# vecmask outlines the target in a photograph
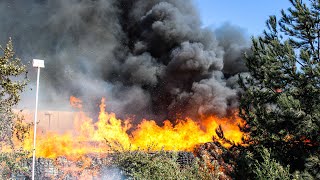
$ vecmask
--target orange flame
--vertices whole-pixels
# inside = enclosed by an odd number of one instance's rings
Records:
[[[62,156],[75,160],[86,154],[97,154],[101,155],[105,154],[109,151],[118,150],[141,150],[145,149],[152,150],[177,150],[192,151],[195,146],[202,143],[210,142],[214,139],[219,139],[216,130],[220,125],[223,131],[225,138],[237,144],[241,144],[243,135],[238,126],[244,125],[243,120],[237,117],[232,119],[224,118],[220,118],[213,116],[201,119],[200,121],[195,121],[190,118],[176,120],[175,125],[166,119],[163,126],[159,126],[154,120],[144,120],[134,127],[129,118],[125,120],[117,119],[115,113],[109,113],[105,111],[105,99],[101,99],[100,112],[98,121],[94,123],[92,119],[87,116],[84,112],[78,112],[75,117],[74,123],[75,131],[62,134],[62,135],[54,132],[50,132],[42,134],[38,132],[37,141],[37,157],[50,158],[55,158]],[[25,139],[22,145],[25,150],[31,150],[33,141],[33,133],[31,132],[29,137]],[[73,106],[82,109],[82,104],[81,100],[71,96],[70,102]],[[227,148],[230,144],[221,141]],[[127,133],[129,129],[131,133]]]
[[[77,98],[73,96],[71,96],[70,99],[70,105],[73,107],[80,109],[82,109],[82,100]]]

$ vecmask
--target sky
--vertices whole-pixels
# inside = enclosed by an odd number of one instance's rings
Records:
[[[286,9],[291,6],[289,0],[194,0],[194,2],[197,7],[201,17],[204,27],[216,28],[227,22],[233,25],[239,26],[251,36],[253,35],[256,36],[262,33],[265,28],[265,23],[270,15],[280,15],[281,9]]]

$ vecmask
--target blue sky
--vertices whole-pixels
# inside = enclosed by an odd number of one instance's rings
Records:
[[[260,35],[265,28],[265,21],[268,19],[269,15],[280,15],[280,9],[286,9],[290,6],[290,2],[287,0],[194,0],[194,2],[197,7],[201,17],[203,24],[202,26],[215,28],[226,22],[228,22],[232,24],[240,27],[246,31],[250,36],[255,35]]]

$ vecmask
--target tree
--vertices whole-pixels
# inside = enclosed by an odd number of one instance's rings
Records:
[[[15,134],[18,139],[22,136],[28,131],[28,127],[22,124],[20,119],[13,111],[13,107],[19,102],[20,98],[20,94],[23,90],[27,83],[26,76],[21,76],[26,73],[26,66],[21,63],[21,60],[15,57],[12,41],[10,38],[9,41],[4,49],[1,45],[0,50],[3,54],[0,54],[0,174],[2,178],[7,179],[9,178],[12,172],[16,172],[20,171],[25,170],[25,167],[20,166],[18,162],[27,157],[27,153],[19,149],[15,149],[11,141],[14,134],[12,133],[16,132]],[[12,148],[10,154],[3,149],[8,148],[8,146]]]
[[[300,170],[304,170],[315,177],[320,178],[319,144],[320,140],[320,41],[320,0],[309,0],[306,3],[301,0],[290,0],[292,6],[286,11],[282,10],[280,20],[277,20],[276,16],[270,16],[266,23],[267,27],[262,36],[252,39],[252,53],[246,56],[246,64],[251,75],[249,78],[240,78],[240,84],[244,91],[241,98],[240,107],[240,116],[246,120],[247,124],[244,130],[249,132],[250,136],[249,140],[252,148],[259,146],[265,147],[271,150],[271,157],[276,159],[277,161],[285,166],[290,165],[291,171]]]
[[[0,59],[0,140],[9,140],[12,136],[14,121],[15,116],[13,112],[13,107],[19,102],[20,98],[20,94],[23,90],[27,83],[26,76],[21,79],[21,75],[26,74],[26,66],[21,63],[21,60],[15,57],[15,53],[13,48],[13,44],[10,38],[5,49],[0,45],[0,49],[3,53]]]

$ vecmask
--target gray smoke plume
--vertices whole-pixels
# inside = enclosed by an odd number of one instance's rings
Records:
[[[45,0],[1,0],[0,5],[0,41],[3,45],[9,37],[12,37],[19,56],[27,61],[35,57],[46,59],[46,67],[42,72],[42,100],[47,102],[47,107],[60,106],[59,102],[66,101],[70,95],[81,97],[86,101],[96,105],[101,97],[106,97],[108,110],[114,111],[120,115],[132,115],[156,119],[173,118],[177,115],[196,117],[200,115],[210,115],[227,116],[229,111],[237,107],[237,90],[234,86],[236,74],[247,70],[243,62],[242,53],[247,50],[248,42],[242,30],[227,24],[213,32],[208,29],[202,27],[198,13],[191,0],[57,0],[53,1]],[[228,77],[233,78],[227,82]]]

